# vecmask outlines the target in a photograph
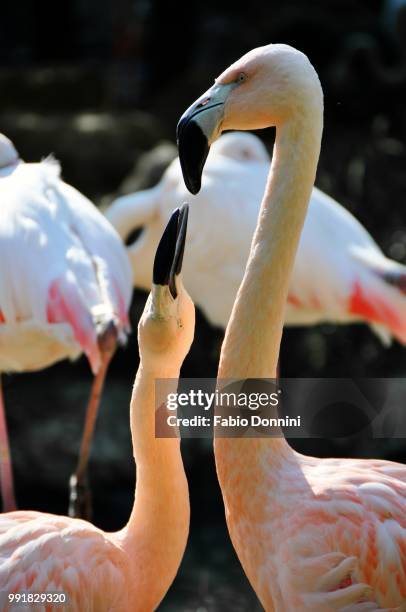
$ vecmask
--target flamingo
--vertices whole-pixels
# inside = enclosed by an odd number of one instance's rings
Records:
[[[100,212],[80,193],[60,179],[60,166],[55,160],[48,159],[40,163],[23,163],[10,139],[0,134],[0,183],[1,205],[0,226],[0,371],[15,372],[38,370],[64,358],[75,358],[83,351],[87,357],[95,377],[89,401],[77,469],[71,480],[71,513],[90,515],[90,504],[86,481],[86,470],[97,409],[108,365],[115,349],[116,341],[124,342],[129,328],[127,312],[131,296],[131,273],[127,255],[117,234]],[[1,489],[4,510],[9,511],[16,508],[4,407],[0,386],[0,423]]]
[[[138,326],[140,361],[130,405],[130,421],[134,456],[137,467],[137,479],[134,503],[128,523],[121,531],[107,534],[85,520],[36,512],[18,511],[0,515],[0,588],[3,594],[3,611],[16,609],[5,598],[7,593],[63,593],[66,597],[65,611],[75,612],[82,610],[105,612],[112,610],[142,612],[155,610],[173,580],[182,558],[188,536],[190,507],[187,482],[183,467],[179,437],[155,438],[155,379],[165,377],[171,380],[165,389],[176,391],[180,368],[193,340],[194,328],[194,306],[182,284],[180,276],[187,221],[187,205],[173,213],[156,253],[152,289]],[[60,605],[47,606],[47,610],[59,610]]]
[[[266,611],[353,612],[369,610],[406,610],[406,466],[387,461],[346,459],[322,459],[300,455],[293,450],[283,436],[253,439],[220,437],[216,431],[214,450],[218,477],[222,492],[229,532],[242,566]],[[276,126],[275,149],[246,269],[227,328],[221,351],[218,380],[242,380],[263,377],[275,378],[291,271],[315,177],[320,148],[323,119],[323,94],[317,74],[304,54],[287,45],[275,44],[253,49],[229,67],[215,80],[215,84],[186,110],[178,125],[178,145],[185,183],[192,194],[200,189],[202,169],[211,144],[224,129],[249,130]]]
[[[385,344],[389,344],[393,336],[406,345],[406,267],[387,258],[362,225],[342,206],[317,188],[313,188],[308,212],[291,277],[285,317],[286,325],[311,325],[323,322],[348,323],[363,321],[369,324]],[[188,258],[184,268],[184,277],[193,300],[213,325],[225,328],[243,275],[269,168],[270,158],[261,140],[251,133],[229,132],[213,143],[212,151],[204,170],[203,190],[190,199],[190,229],[188,235]],[[151,281],[149,270],[160,234],[176,203],[187,197],[179,162],[176,158],[168,168],[159,184],[154,188],[118,198],[106,211],[106,215],[124,240],[137,227],[144,226],[144,230],[128,251],[133,271],[133,284],[148,291]],[[216,250],[209,247],[214,241],[217,245]]]

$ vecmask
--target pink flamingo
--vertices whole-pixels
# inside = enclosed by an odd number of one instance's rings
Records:
[[[14,609],[7,601],[6,595],[24,591],[32,593],[63,592],[67,599],[64,610],[75,612],[79,610],[144,612],[156,609],[176,575],[187,541],[190,511],[187,480],[184,472],[178,437],[159,439],[155,437],[155,379],[170,378],[171,392],[176,390],[180,368],[193,340],[194,328],[194,307],[180,280],[180,275],[187,221],[187,206],[173,214],[158,248],[155,260],[153,286],[138,327],[140,359],[130,406],[130,421],[134,454],[137,467],[137,481],[133,508],[127,525],[116,533],[106,533],[83,520],[35,512],[15,512],[0,515],[0,588],[4,602],[2,610]],[[60,606],[48,605],[47,610],[59,610]]]
[[[1,204],[0,227],[0,371],[28,371],[40,369],[64,358],[76,358],[83,350],[89,361],[95,378],[89,401],[78,464],[75,475],[71,478],[71,511],[75,513],[90,513],[89,500],[86,484],[86,470],[97,409],[108,365],[114,351],[117,339],[124,341],[129,327],[127,313],[131,295],[131,275],[128,259],[119,237],[107,221],[84,196],[61,180],[59,164],[49,159],[39,163],[24,163],[19,157],[12,143],[4,136],[0,134],[0,184]],[[5,511],[16,509],[4,405],[0,386],[0,473],[3,504]]]
[[[322,459],[304,456],[294,452],[282,435],[278,438],[232,439],[215,437],[215,453],[218,476],[223,495],[229,532],[242,565],[266,611],[352,612],[368,610],[406,610],[406,466],[385,461],[346,459]],[[275,378],[290,276],[315,176],[321,141],[323,117],[323,95],[317,74],[304,54],[286,45],[269,45],[251,51],[223,72],[212,87],[185,112],[178,126],[179,153],[186,184],[192,193],[199,191],[202,169],[211,143],[226,129],[254,129],[276,126],[275,150],[246,269],[233,309],[222,347],[218,379]]]
[[[385,344],[389,344],[392,336],[406,345],[406,267],[386,257],[368,232],[350,212],[326,194],[314,187],[312,193],[291,276],[285,315],[285,326],[312,325],[324,322],[347,324],[362,321],[370,325]],[[248,132],[228,132],[214,142],[204,170],[202,190],[190,199],[190,214],[187,246],[188,254],[183,273],[184,279],[193,300],[213,325],[226,327],[245,268],[271,161],[265,147],[257,136]],[[187,197],[178,157],[168,167],[158,185],[152,188],[118,198],[106,211],[106,215],[124,240],[133,230],[143,227],[142,233],[127,249],[133,271],[134,286],[149,290],[151,281],[151,263],[163,228],[176,204]],[[217,243],[217,249],[210,248],[213,242]]]

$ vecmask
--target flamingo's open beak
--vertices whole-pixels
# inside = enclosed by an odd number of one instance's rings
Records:
[[[173,298],[177,298],[177,277],[181,274],[186,236],[189,206],[185,203],[182,207],[175,210],[172,215],[165,229],[158,246],[155,257],[153,269],[153,285],[167,286]]]
[[[226,84],[215,84],[186,110],[180,119],[177,128],[177,141],[180,161],[184,180],[187,188],[193,194],[198,193],[201,187],[201,178],[205,162],[212,142],[217,139],[221,132],[221,126],[224,113],[224,105],[231,90],[236,86],[235,82]]]

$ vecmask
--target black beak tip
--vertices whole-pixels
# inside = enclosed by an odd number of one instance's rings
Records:
[[[201,190],[201,179],[205,162],[209,151],[209,145],[205,135],[196,121],[193,118],[181,117],[177,127],[177,139],[180,163],[185,184],[190,193],[195,195]]]
[[[157,285],[163,285],[168,284],[170,271],[175,253],[179,215],[179,209],[176,209],[172,214],[170,219],[163,233],[157,248],[154,261],[153,272],[153,283]]]
[[[181,273],[186,236],[188,216],[189,208],[187,202],[173,212],[169,221],[164,231],[157,249],[154,262],[153,273],[153,283],[156,285],[168,285],[173,297],[177,298],[177,292],[175,278]]]
[[[201,188],[201,177],[197,176],[191,177],[193,176],[188,175],[187,170],[184,170],[183,165],[182,167],[182,171],[184,179],[185,184],[189,192],[193,195],[197,195],[199,192]]]

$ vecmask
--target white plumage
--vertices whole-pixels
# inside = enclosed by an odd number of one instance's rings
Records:
[[[96,377],[90,398],[84,437],[82,442],[77,481],[84,479],[94,421],[106,371],[115,347],[116,336],[123,341],[129,328],[127,313],[131,297],[131,270],[126,252],[119,237],[109,223],[87,198],[61,180],[59,163],[50,158],[40,163],[24,163],[19,157],[12,143],[4,136],[0,134],[0,372],[38,370],[64,358],[74,358],[84,351]],[[0,383],[0,477],[4,509],[11,510],[15,507],[6,425]]]
[[[204,169],[201,192],[192,197],[184,186],[178,158],[169,166],[159,184],[152,189],[121,197],[107,210],[106,215],[124,239],[136,228],[144,225],[144,231],[128,251],[133,270],[135,286],[149,290],[151,264],[158,239],[173,208],[186,199],[191,204],[184,273],[185,283],[194,301],[203,311],[212,324],[225,327],[244,271],[269,168],[270,159],[262,142],[250,133],[233,132],[224,135],[214,143]],[[343,207],[323,192],[314,188],[291,279],[286,315],[286,325],[308,325],[323,322],[346,323],[362,320],[372,325],[383,340],[389,340],[392,335],[406,344],[406,268],[386,257],[363,226]]]
[[[0,321],[0,371],[37,370],[66,357],[74,358],[84,351],[89,358],[93,371],[97,371],[100,365],[100,356],[97,344],[97,326],[112,318],[123,332],[127,326],[127,310],[131,295],[131,275],[127,256],[115,231],[89,200],[72,187],[60,180],[60,167],[56,161],[49,159],[39,163],[27,163],[16,161],[0,168]],[[60,302],[62,296],[65,302],[66,312]]]

